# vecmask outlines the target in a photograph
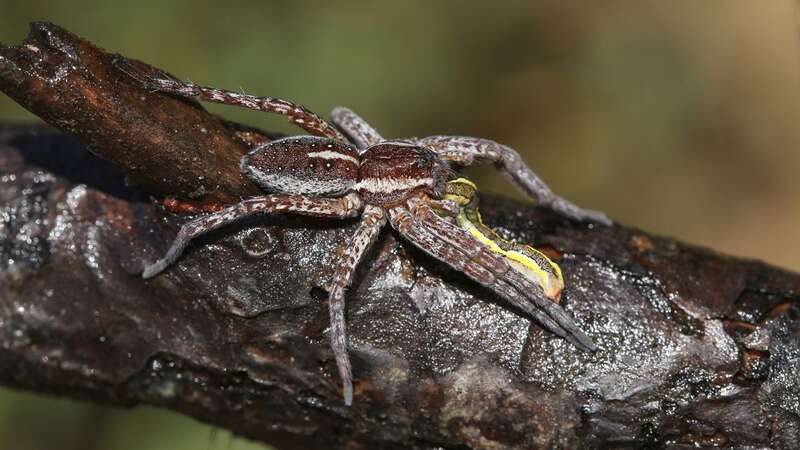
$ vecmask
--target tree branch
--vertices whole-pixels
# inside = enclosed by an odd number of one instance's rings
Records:
[[[147,282],[139,277],[144,265],[160,256],[185,218],[169,214],[147,200],[147,192],[123,185],[124,173],[133,173],[150,189],[171,194],[203,193],[220,202],[255,192],[236,172],[238,156],[247,148],[236,129],[189,102],[143,92],[109,67],[110,56],[53,25],[37,24],[23,46],[0,49],[0,89],[117,166],[87,153],[77,141],[43,127],[5,126],[0,131],[0,381],[6,385],[118,405],[157,404],[282,448],[560,448],[664,445],[678,448],[722,446],[792,448],[800,438],[800,323],[798,319],[799,276],[757,262],[739,260],[621,226],[601,227],[569,221],[550,211],[500,199],[482,204],[485,220],[510,236],[558,253],[566,277],[565,307],[602,349],[595,354],[582,353],[533,324],[492,295],[386,232],[348,296],[348,327],[356,384],[355,406],[343,406],[336,369],[327,342],[327,311],[322,290],[339,247],[353,231],[354,223],[273,216],[230,227],[202,239],[167,273]]]
[[[20,46],[0,47],[0,89],[21,105],[51,124],[73,135],[93,152],[124,168],[127,176],[157,192],[206,201],[234,201],[243,196],[259,194],[259,188],[239,173],[238,160],[251,145],[270,140],[269,136],[257,130],[228,122],[206,112],[197,102],[146,91],[139,87],[136,81],[115,67],[114,60],[121,60],[147,72],[157,70],[143,63],[107,53],[88,42],[52,24],[32,23],[30,34]]]

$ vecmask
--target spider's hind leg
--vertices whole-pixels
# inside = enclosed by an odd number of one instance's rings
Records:
[[[275,97],[260,97],[237,92],[202,86],[168,77],[164,75],[157,77],[135,68],[129,63],[118,58],[114,63],[117,68],[138,81],[147,89],[188,97],[196,97],[202,100],[247,108],[255,110],[273,113],[288,117],[291,122],[314,136],[327,137],[346,142],[344,136],[330,124],[318,115],[295,103]]]
[[[355,217],[364,205],[356,195],[350,195],[339,198],[320,198],[283,195],[285,196],[267,196],[251,198],[216,212],[202,216],[184,224],[181,228],[166,254],[159,260],[145,268],[142,275],[146,279],[151,278],[161,272],[176,261],[190,241],[194,238],[246,217],[263,212],[291,212],[306,215],[319,217],[342,218]]]
[[[563,198],[556,195],[524,162],[518,153],[509,147],[487,139],[456,136],[431,136],[419,139],[416,142],[430,147],[440,155],[443,159],[456,165],[464,167],[481,162],[492,162],[521,191],[528,196],[571,218],[579,220],[593,220],[608,225],[613,222],[601,212],[581,208]]]
[[[338,106],[331,112],[331,118],[332,122],[348,135],[353,143],[355,143],[361,154],[368,147],[379,143],[385,139],[367,122],[353,111],[345,107]]]

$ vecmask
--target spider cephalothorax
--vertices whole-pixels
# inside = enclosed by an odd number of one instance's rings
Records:
[[[389,142],[376,144],[363,151],[356,192],[366,203],[386,208],[396,206],[414,195],[428,194],[438,198],[442,195],[451,172],[449,165],[429,149],[409,143]]]
[[[192,238],[247,216],[259,213],[290,212],[319,217],[347,218],[360,216],[361,220],[333,274],[329,287],[330,329],[331,345],[342,381],[345,404],[352,404],[352,374],[346,344],[344,296],[358,265],[387,222],[405,239],[429,254],[492,290],[545,327],[586,352],[597,348],[557,303],[563,284],[560,269],[545,256],[531,247],[502,240],[481,221],[474,198],[474,184],[454,178],[452,166],[463,167],[478,162],[491,162],[503,171],[517,187],[540,202],[574,219],[610,223],[602,213],[583,210],[555,195],[524,163],[514,150],[490,140],[467,137],[436,136],[387,142],[366,122],[348,109],[336,108],[331,115],[336,128],[312,112],[285,100],[247,95],[189,84],[169,78],[152,78],[125,67],[125,71],[139,80],[149,89],[282,114],[312,135],[280,139],[254,149],[241,159],[241,171],[270,194],[249,199],[185,223],[165,256],[143,270],[144,278],[155,276],[176,260]]]

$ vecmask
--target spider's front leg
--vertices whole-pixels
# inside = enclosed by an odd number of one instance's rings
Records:
[[[119,59],[114,61],[116,67],[141,83],[143,87],[155,91],[175,94],[180,96],[195,97],[205,101],[243,107],[255,110],[279,114],[288,117],[290,122],[305,130],[314,136],[327,137],[346,142],[344,136],[323,118],[301,106],[289,101],[272,97],[261,97],[209,87],[202,86],[166,77],[168,76],[155,77],[135,68],[125,61]]]
[[[392,226],[403,236],[425,252],[465,274],[475,281],[491,289],[516,307],[535,319],[548,330],[564,338],[580,349],[586,351],[596,351],[597,347],[588,336],[584,334],[560,306],[541,295],[539,287],[513,269],[503,257],[493,253],[456,226],[439,217],[423,201],[415,205],[408,205],[417,211],[413,214],[404,207],[393,208],[389,212]]]
[[[416,140],[417,143],[430,147],[447,161],[463,167],[482,162],[492,162],[521,191],[528,196],[571,218],[579,220],[593,220],[608,225],[613,223],[603,212],[583,209],[561,197],[557,196],[524,162],[518,153],[509,147],[487,139],[455,136],[431,136]]]
[[[266,196],[251,198],[216,212],[198,218],[184,224],[181,228],[165,256],[145,268],[142,275],[146,279],[151,278],[161,272],[177,260],[191,239],[246,217],[260,213],[289,212],[318,217],[337,218],[356,217],[363,207],[363,203],[357,195],[350,194],[344,197],[336,198],[325,198],[285,195]]]
[[[559,301],[564,285],[563,278],[560,267],[543,253],[528,245],[505,240],[491,228],[483,223],[479,208],[479,199],[476,185],[464,177],[448,181],[443,201],[450,201],[460,206],[458,213],[454,216],[456,225],[483,244],[493,252],[504,257],[514,269],[533,281],[542,289],[546,297],[555,302]],[[441,200],[428,200],[427,203],[439,213]]]

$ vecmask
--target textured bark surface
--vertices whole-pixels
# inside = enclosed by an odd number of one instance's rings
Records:
[[[33,23],[29,35],[20,46],[0,46],[0,90],[23,106],[49,123],[75,136],[92,151],[124,168],[129,179],[144,184],[154,191],[204,201],[233,202],[241,196],[259,194],[258,187],[242,176],[238,169],[238,161],[251,144],[265,141],[269,138],[258,131],[228,122],[208,113],[194,101],[161,95],[141,89],[134,80],[116,68],[113,61],[122,59],[144,70],[157,70],[138,61],[125,59],[121,56],[107,53],[88,42],[52,24]]]
[[[81,52],[72,63],[85,75],[66,74],[67,87],[86,81],[84,93],[56,95],[49,80],[18,68],[20,54],[48,55],[44,44],[37,49],[0,49],[0,88],[50,122],[63,127],[123,170],[88,152],[77,140],[39,126],[6,126],[0,129],[0,381],[5,385],[120,405],[157,404],[282,448],[608,448],[650,446],[681,448],[742,446],[792,448],[800,441],[800,276],[757,262],[732,258],[620,226],[606,227],[572,222],[543,209],[499,199],[483,203],[484,218],[505,236],[546,248],[558,256],[566,281],[564,306],[601,348],[596,354],[582,353],[533,324],[489,293],[385,231],[348,296],[347,317],[356,386],[355,406],[344,407],[327,338],[327,310],[324,289],[339,251],[356,223],[286,217],[261,218],[226,228],[196,241],[174,267],[152,280],[142,281],[140,271],[164,252],[185,216],[173,215],[152,204],[146,192],[123,185],[125,171],[142,170],[138,179],[152,190],[185,195],[197,186],[195,166],[169,165],[156,177],[156,161],[147,157],[168,148],[208,151],[207,142],[193,143],[183,110],[196,111],[198,121],[216,121],[223,135],[233,129],[191,103],[151,94],[121,94],[114,89],[138,89],[125,81],[111,87],[109,95],[120,95],[121,125],[86,119],[85,114],[102,116],[85,101],[105,85]],[[140,111],[158,101],[174,102],[176,131],[159,144],[130,146],[121,138],[150,117]],[[218,199],[234,198],[244,184],[224,183],[230,168],[211,164],[202,183],[220,187]],[[71,36],[46,24],[33,29],[58,31],[62,43]],[[167,173],[178,180],[162,186],[156,179]],[[234,131],[229,141],[245,149]]]

